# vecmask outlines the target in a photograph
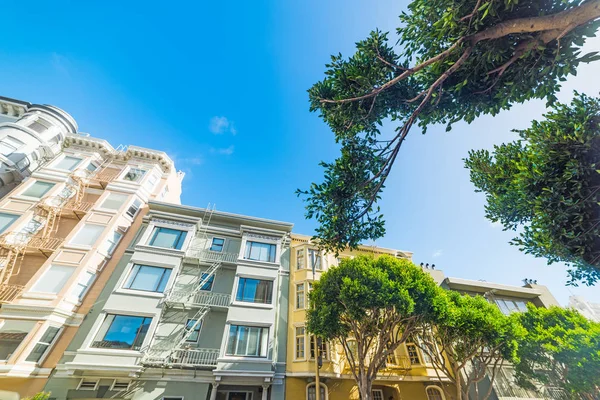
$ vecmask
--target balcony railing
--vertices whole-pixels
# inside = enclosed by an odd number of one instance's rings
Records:
[[[108,167],[103,169],[92,175],[91,179],[94,180],[101,182],[109,182],[115,179],[121,174],[122,170],[123,169],[112,168],[108,168]]]
[[[186,252],[186,257],[189,258],[199,259],[200,261],[215,262],[221,261],[222,262],[235,263],[238,258],[238,253],[218,252],[212,251],[207,249],[193,248],[189,248]]]
[[[94,202],[77,202],[71,200],[71,201],[67,202],[64,207],[63,209],[69,211],[76,213],[87,213],[94,206]]]
[[[230,295],[227,294],[217,293],[206,291],[200,291],[191,295],[189,291],[180,290],[178,291],[173,291],[167,294],[167,301],[183,303],[189,305],[215,306],[220,307],[228,307],[230,304]]]
[[[412,368],[411,361],[410,363],[410,358],[407,356],[395,356],[392,361],[390,357],[386,362],[386,368],[389,369],[396,369],[407,370]]]
[[[520,387],[513,383],[507,380],[500,377],[496,377],[493,384],[496,394],[500,398],[524,398],[529,399],[544,398],[542,394],[539,394],[532,390],[528,390]],[[560,398],[556,398],[557,400]]]
[[[20,247],[29,252],[35,252],[39,251],[44,252],[52,252],[57,250],[63,242],[64,238],[44,238],[35,236],[31,234],[20,232],[12,232],[0,236],[0,247],[9,248],[16,248]]]
[[[162,366],[179,367],[183,368],[188,367],[212,367],[216,366],[219,355],[219,349],[208,349],[200,348],[198,349],[177,349],[171,352],[170,350],[159,350],[159,352],[150,352],[155,354],[146,355],[143,360],[143,364],[154,366]],[[166,354],[161,357],[160,353]],[[167,353],[171,353],[170,357]]]
[[[0,284],[0,303],[8,303],[12,301],[21,294],[24,288],[23,286],[17,285],[4,284]]]

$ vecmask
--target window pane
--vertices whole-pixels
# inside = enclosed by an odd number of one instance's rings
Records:
[[[28,196],[38,198],[44,197],[43,196],[56,184],[48,182],[37,181],[30,186],[21,194],[24,196]]]
[[[143,342],[150,324],[151,318],[135,316],[115,315],[107,315],[106,319],[103,324],[92,346],[96,348],[105,348],[128,349],[139,350]]]
[[[57,265],[51,265],[49,268],[41,277],[32,288],[32,291],[37,292],[58,293],[62,289],[73,273],[76,267]]]
[[[171,273],[171,269],[167,268],[139,265],[135,265],[126,284],[125,288],[129,289],[156,292],[163,292]]]
[[[193,331],[186,340],[186,342],[197,342],[199,337],[199,333],[201,328],[202,323],[200,322],[195,326]],[[189,331],[192,327],[196,321],[196,319],[188,319],[186,326],[186,330]]]
[[[266,346],[268,335],[268,328],[231,325],[228,339],[227,352],[228,355],[248,356],[266,356]]]
[[[46,331],[40,340],[26,359],[26,361],[31,362],[38,362],[52,343],[56,337],[60,329],[55,327],[48,327]]]
[[[240,278],[239,280],[237,293],[236,297],[236,301],[270,304],[272,300],[272,290],[273,282],[268,280],[262,280],[247,278]]]
[[[296,285],[296,308],[299,309],[303,309],[305,306],[305,302],[304,283],[302,283]]]
[[[224,245],[224,239],[220,238],[214,238],[212,239],[212,243],[210,249],[212,251],[222,252]]]
[[[111,193],[103,202],[101,206],[101,207],[106,209],[117,210],[121,208],[121,207],[125,202],[128,198],[128,196],[123,194]]]
[[[246,245],[245,258],[247,259],[260,261],[275,262],[275,257],[276,245],[264,243],[248,241]]]
[[[11,356],[35,325],[36,321],[34,321],[5,320],[0,329],[0,360],[6,360]]]
[[[44,123],[43,124],[41,119],[39,119],[29,124],[28,127],[38,133],[42,133],[47,129],[48,129],[46,125]]]
[[[96,242],[98,238],[104,230],[105,226],[99,225],[85,224],[81,230],[72,238],[70,242],[71,244],[92,246]]]
[[[182,246],[186,236],[187,232],[172,229],[168,228],[156,228],[153,236],[149,245],[154,246],[168,248],[180,250]]]
[[[21,216],[19,215],[10,214],[4,213],[0,213],[0,233],[2,233],[16,220]]]
[[[72,294],[80,300],[84,297],[86,290],[89,286],[95,277],[96,274],[92,272],[86,271],[80,279],[80,280],[77,284],[73,290]]]
[[[212,289],[213,284],[214,280],[214,274],[208,278],[208,279],[202,286],[200,289],[200,290],[207,291],[211,291]],[[201,281],[203,281],[207,278],[208,274],[202,272]]]
[[[303,269],[305,268],[304,259],[304,249],[299,249],[301,250],[297,250],[297,256],[296,254],[297,262],[297,268],[298,270]]]
[[[146,172],[145,170],[137,168],[130,168],[123,178],[123,180],[134,182],[138,182],[142,179]]]
[[[123,235],[119,232],[115,231],[113,231],[111,235],[110,234],[107,240],[107,246],[108,246],[106,250],[108,254],[108,255],[112,255],[113,252]]]
[[[135,199],[127,211],[127,215],[128,215],[133,218],[137,213],[140,207],[141,203],[142,202],[138,199]]]
[[[82,159],[75,157],[69,156],[65,156],[65,157],[55,164],[54,168],[58,169],[67,170],[71,171],[75,169],[77,165],[81,163]]]
[[[6,156],[7,156],[11,154],[16,150],[25,144],[21,141],[11,136],[7,136],[0,140],[0,153]]]

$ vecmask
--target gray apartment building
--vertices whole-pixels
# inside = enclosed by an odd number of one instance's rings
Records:
[[[289,236],[293,224],[199,208],[150,201],[148,211],[141,227],[57,366],[44,390],[52,392],[52,399],[85,399],[96,398],[160,400],[206,399],[215,400],[263,400],[284,398],[285,359],[289,276]]]

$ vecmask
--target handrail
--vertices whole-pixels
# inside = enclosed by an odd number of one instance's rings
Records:
[[[230,300],[231,296],[227,294],[218,293],[207,291],[199,291],[191,295],[189,291],[179,290],[168,292],[166,301],[179,302],[186,304],[228,307],[230,304]]]
[[[219,349],[205,348],[192,348],[188,349],[182,348],[173,349],[163,348],[155,348],[153,347],[147,352],[142,360],[142,363],[148,365],[159,365],[185,367],[197,367],[202,366],[211,367],[216,366],[220,351]]]
[[[94,180],[105,182],[111,181],[113,180],[120,175],[123,170],[122,168],[116,168],[104,167],[104,168],[91,176],[91,179]]]
[[[64,209],[74,211],[84,212],[88,212],[94,205],[96,203],[90,202],[77,202],[75,201],[71,200],[65,204]]]
[[[186,257],[191,258],[199,259],[200,261],[219,262],[225,262],[234,263],[237,261],[239,254],[237,253],[221,252],[212,251],[207,249],[199,248],[189,248],[186,252]]]
[[[61,238],[44,238],[35,236],[31,234],[20,232],[10,232],[0,236],[0,246],[9,247],[13,248],[18,247],[30,249],[54,251],[58,249],[65,239]]]
[[[0,303],[8,303],[12,301],[22,293],[24,286],[8,284],[0,284]]]

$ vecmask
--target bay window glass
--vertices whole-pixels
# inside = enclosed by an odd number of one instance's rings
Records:
[[[48,269],[33,286],[31,290],[35,292],[56,293],[60,292],[72,275],[76,267],[59,265],[51,265]]]
[[[124,180],[132,182],[140,182],[143,177],[146,173],[148,171],[139,168],[135,168],[131,167],[124,176],[123,179]]]
[[[123,194],[114,193],[110,193],[101,204],[101,208],[109,209],[114,210],[119,210],[125,202],[127,200],[128,196]]]
[[[46,353],[49,348],[54,342],[58,335],[60,328],[50,326],[46,330],[43,336],[35,346],[26,359],[27,362],[39,362],[40,360]]]
[[[272,297],[273,281],[269,280],[263,280],[239,277],[238,288],[236,297],[236,301],[267,304],[272,304]]]
[[[218,252],[222,252],[224,247],[224,243],[225,239],[221,238],[213,238],[212,241],[210,249],[212,251]]]
[[[319,251],[315,249],[308,249],[308,257],[310,265],[312,270],[321,270],[321,264],[322,266],[321,259],[321,255]]]
[[[526,312],[527,310],[526,302],[522,300],[503,298],[496,298],[495,301],[497,305],[504,314],[507,315],[513,312],[519,311],[522,312]]]
[[[296,284],[296,308],[299,309],[304,309],[305,307],[305,287],[304,283],[299,283],[301,284]]]
[[[2,233],[16,220],[21,216],[19,215],[4,213],[0,213],[0,233]]]
[[[89,287],[95,278],[96,274],[93,272],[85,271],[83,275],[81,276],[79,281],[73,290],[72,294],[80,300],[82,300],[86,293]]]
[[[156,227],[151,238],[149,245],[152,246],[167,248],[179,250],[181,249],[185,240],[188,231],[184,231],[161,227]]]
[[[185,333],[186,333],[190,332],[190,333],[186,340],[184,340],[188,343],[195,343],[198,341],[200,329],[201,329],[202,322],[201,322],[197,324],[196,323],[197,319],[188,319],[186,325]],[[190,331],[193,327],[193,331],[191,332]],[[195,327],[194,324],[195,324],[197,325]]]
[[[208,275],[207,273],[202,273],[201,278],[201,282],[205,283],[201,286],[200,290],[205,291],[211,291],[213,286],[214,280],[215,275],[213,274],[209,276]]]
[[[69,156],[65,156],[65,157],[58,161],[54,166],[54,168],[58,169],[71,171],[73,170],[81,163],[82,159],[77,157]]]
[[[152,318],[148,317],[124,315],[108,314],[102,324],[93,342],[91,347],[96,348],[120,349],[129,350],[140,350],[149,328]]]
[[[410,361],[411,364],[416,365],[420,365],[421,363],[419,352],[416,345],[414,344],[406,344],[407,351]]]
[[[129,216],[133,218],[137,213],[142,203],[141,200],[140,200],[136,198],[132,203],[128,209],[126,213]]]
[[[240,356],[267,357],[267,346],[269,329],[264,327],[258,327],[238,325],[231,325],[228,338],[226,353],[227,355]]]
[[[99,237],[102,233],[105,228],[103,225],[85,224],[76,234],[70,241],[71,244],[80,245],[90,246],[94,245]]]
[[[167,284],[172,270],[169,268],[158,267],[135,264],[125,284],[124,288],[128,289],[153,292],[163,293]]]
[[[295,358],[298,359],[304,359],[305,357],[305,327],[296,327],[295,330]]]
[[[34,327],[36,323],[35,321],[28,321],[5,319],[0,327],[0,360],[8,360],[15,351]]]
[[[11,136],[6,136],[0,140],[0,153],[5,156],[7,156],[11,154],[24,145],[25,143]]]
[[[40,181],[36,181],[25,190],[21,195],[26,196],[37,198],[41,198],[49,191],[54,187],[54,183]]]
[[[246,242],[245,259],[270,262],[275,262],[276,245],[272,244],[250,241]]]
[[[305,253],[304,249],[299,249],[298,251],[297,249],[296,257],[297,265],[296,269],[300,270],[305,268],[305,259],[304,255]]]
[[[32,122],[28,125],[28,127],[38,133],[42,133],[47,130],[50,123],[40,118],[38,118],[38,119]]]
[[[107,237],[106,251],[108,255],[111,255],[121,239],[123,235],[119,232],[118,231],[114,231]]]
[[[145,182],[144,187],[151,193],[154,189],[159,179],[154,173],[149,176],[147,181]]]

